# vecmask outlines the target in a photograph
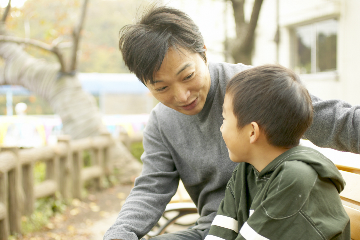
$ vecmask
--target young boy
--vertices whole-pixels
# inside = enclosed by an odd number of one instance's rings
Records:
[[[306,89],[301,83],[298,76],[288,69],[277,65],[264,65],[241,72],[233,77],[227,86],[223,109],[223,123],[220,129],[228,149],[230,160],[239,163],[227,185],[225,196],[221,203],[208,235],[205,240],[237,239],[256,240],[285,240],[350,239],[350,222],[339,197],[339,193],[343,190],[345,183],[336,167],[331,161],[315,150],[299,145],[300,139],[312,122],[313,112],[311,99]]]

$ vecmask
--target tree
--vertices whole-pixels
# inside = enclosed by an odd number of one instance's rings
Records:
[[[0,55],[4,61],[4,67],[1,69],[3,78],[0,80],[0,84],[19,85],[24,87],[47,100],[55,113],[59,115],[62,121],[64,133],[69,135],[74,139],[89,137],[98,135],[106,130],[102,122],[98,107],[93,96],[82,90],[80,82],[77,77],[77,65],[79,44],[82,30],[87,12],[88,0],[83,0],[80,17],[72,31],[70,44],[71,50],[67,59],[66,59],[61,47],[70,45],[67,43],[62,43],[61,37],[54,39],[51,44],[32,39],[15,37],[5,30],[5,24],[10,12],[11,0],[9,0],[8,5],[4,12],[1,20],[0,33]],[[51,53],[55,55],[58,62],[52,62],[33,57],[25,51],[24,44],[33,46],[37,48]],[[124,168],[132,168],[137,162],[128,152],[123,146],[118,145],[118,149],[124,160],[128,161]],[[139,168],[135,167],[137,172]]]
[[[245,19],[245,14],[244,10],[245,0],[230,0],[232,3],[235,21],[236,29],[236,40],[233,41],[231,50],[231,54],[233,58],[235,63],[241,63],[251,65],[252,61],[252,55],[254,47],[255,37],[255,32],[263,0],[254,0],[254,2],[250,19],[248,22]]]
[[[85,19],[88,0],[84,0],[80,18],[72,33],[72,49],[69,61],[66,61],[60,47],[61,39],[55,39],[50,45],[36,40],[19,38],[6,34],[4,27],[6,21],[7,15],[10,11],[10,4],[3,16],[2,26],[0,40],[0,55],[5,60],[4,73],[1,84],[21,85],[47,100],[54,112],[58,114],[62,120],[64,133],[70,135],[75,139],[96,135],[105,130],[102,124],[99,112],[94,99],[91,95],[83,91],[76,74],[77,60],[77,55],[80,37],[80,33]],[[57,57],[58,63],[50,63],[41,59],[37,59],[29,55],[20,44],[28,44],[53,53]]]
[[[81,33],[81,41],[79,42],[78,61],[77,72],[125,73],[129,73],[128,69],[125,65],[119,52],[118,43],[119,31],[121,27],[132,22],[135,14],[139,5],[144,4],[145,0],[90,0],[88,6],[86,20]],[[69,59],[71,49],[68,47],[63,47],[66,42],[71,42],[71,34],[74,23],[78,18],[81,6],[81,0],[64,0],[60,1],[38,0],[27,0],[21,8],[16,8],[12,7],[11,13],[6,23],[6,28],[14,35],[19,37],[35,39],[50,44],[57,38],[62,38],[61,49],[64,55]],[[24,48],[29,54],[37,58],[43,58],[50,62],[57,62],[57,60],[53,55],[45,51],[41,51],[25,44]]]

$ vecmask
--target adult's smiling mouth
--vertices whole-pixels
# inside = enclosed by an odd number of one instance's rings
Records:
[[[189,104],[187,105],[181,106],[181,108],[188,111],[193,109],[197,106],[198,100],[198,98],[197,98]]]

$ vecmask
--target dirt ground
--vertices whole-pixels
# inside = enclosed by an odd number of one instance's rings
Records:
[[[132,185],[120,185],[105,189],[101,191],[89,193],[87,197],[81,201],[75,199],[67,208],[63,214],[53,217],[50,221],[41,231],[17,237],[18,240],[101,240],[106,230],[111,226],[115,219],[131,189]]]
[[[53,217],[41,231],[35,232],[21,236],[17,236],[15,240],[102,240],[106,231],[115,221],[120,210],[131,190],[133,186],[132,184],[123,185],[119,185],[99,191],[92,191],[81,201],[74,199],[63,213]],[[180,183],[177,193],[172,199],[176,202],[187,201],[190,199],[182,183]],[[191,214],[178,219],[178,222],[185,224],[192,223],[198,218],[198,214]],[[182,230],[187,226],[171,225],[167,230],[167,232],[172,232]]]

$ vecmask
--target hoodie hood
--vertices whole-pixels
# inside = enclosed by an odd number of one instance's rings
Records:
[[[322,154],[316,150],[308,147],[301,146],[297,146],[290,149],[279,156],[275,159],[267,166],[260,172],[259,177],[264,176],[273,172],[276,168],[278,166],[285,161],[302,161],[310,166],[316,171],[320,178],[326,178],[330,180],[334,185],[339,193],[343,190],[345,186],[345,182],[337,168],[333,162]]]

